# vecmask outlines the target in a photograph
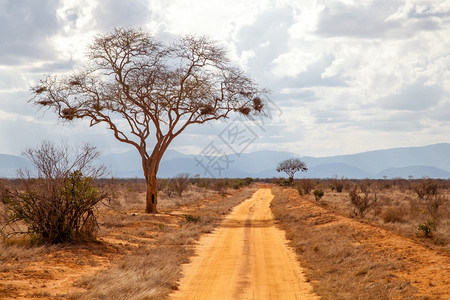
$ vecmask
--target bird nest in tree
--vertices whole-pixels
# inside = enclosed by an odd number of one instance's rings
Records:
[[[37,102],[39,103],[39,104],[43,106],[47,106],[52,104],[52,101],[48,100],[42,100]]]
[[[210,105],[206,105],[206,106],[201,108],[200,111],[201,115],[214,114],[214,107]]]
[[[239,112],[245,115],[249,115],[251,111],[251,108],[247,107],[242,107],[238,109]]]
[[[61,110],[62,115],[61,117],[68,120],[72,120],[76,115],[76,109],[74,108],[65,108]]]
[[[262,98],[257,97],[253,99],[253,106],[254,110],[259,111],[257,112],[261,112],[262,109],[264,105],[261,99]]]
[[[44,92],[45,91],[47,91],[47,88],[44,86],[37,88],[35,91],[36,94],[40,94]]]

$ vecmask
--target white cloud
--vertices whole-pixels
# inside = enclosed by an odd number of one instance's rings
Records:
[[[279,56],[273,60],[272,72],[275,76],[280,77],[285,77],[287,76],[294,77],[299,74],[307,71],[308,67],[316,63],[322,59],[322,55],[319,53],[310,53],[299,51],[291,51],[293,52],[284,53]]]
[[[131,1],[49,0],[39,2],[6,0],[0,2],[0,104],[0,138],[10,142],[0,147],[0,153],[21,152],[26,142],[13,142],[17,136],[30,143],[37,142],[42,138],[72,135],[76,139],[96,140],[107,152],[123,148],[103,127],[90,128],[81,122],[70,126],[59,125],[52,113],[37,112],[27,101],[29,97],[28,86],[46,74],[66,72],[83,62],[86,46],[91,42],[94,35],[114,26],[136,26],[154,32],[159,37],[185,33],[206,34],[220,41],[230,49],[232,58],[260,83],[274,91],[273,98],[282,109],[282,115],[266,123],[266,130],[249,150],[262,148],[283,150],[308,155],[331,155],[390,147],[412,146],[449,141],[450,123],[450,55],[450,0],[420,0],[393,1],[321,0],[316,1],[296,0],[233,1],[135,0]],[[201,126],[190,129],[175,141],[174,147],[187,151],[199,151],[220,132],[223,125]]]
[[[13,65],[35,59],[51,58],[54,54],[54,50],[49,41],[50,37],[57,31],[58,26],[55,12],[58,2],[49,0],[37,1],[27,1],[29,2],[7,0],[0,2],[0,64]]]

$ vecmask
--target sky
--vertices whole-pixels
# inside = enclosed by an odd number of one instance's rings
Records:
[[[207,35],[226,47],[229,57],[261,85],[272,91],[269,105],[272,109],[271,117],[259,122],[245,122],[233,115],[227,122],[192,126],[176,139],[169,148],[187,154],[206,154],[211,147],[227,153],[272,150],[292,152],[300,156],[329,156],[398,147],[408,147],[450,142],[450,0],[419,1],[368,0],[264,0],[260,1],[238,0],[128,0],[0,0],[0,153],[19,155],[27,148],[34,147],[45,139],[75,143],[93,142],[104,154],[125,152],[131,148],[127,145],[119,143],[104,126],[89,127],[88,121],[80,120],[69,124],[59,122],[53,112],[40,110],[28,102],[31,97],[30,88],[46,75],[70,72],[85,63],[86,48],[97,34],[110,31],[113,27],[130,26],[143,29],[158,37],[188,34]],[[231,140],[227,132],[234,129],[248,136],[239,144]]]

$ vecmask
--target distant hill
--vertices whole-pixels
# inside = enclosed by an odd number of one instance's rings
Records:
[[[172,150],[166,151],[160,165],[159,176],[167,178],[183,172],[204,177],[249,177],[260,178],[283,177],[286,175],[275,171],[278,162],[288,158],[297,157],[307,164],[309,170],[305,173],[297,173],[295,178],[330,178],[335,176],[358,179],[367,178],[391,178],[398,177],[407,178],[411,176],[415,178],[421,178],[426,176],[432,178],[450,178],[450,143],[444,143],[421,147],[397,148],[365,152],[356,154],[325,157],[302,157],[293,153],[274,151],[258,151],[250,153],[235,154],[219,157],[188,155]],[[112,177],[143,177],[140,157],[133,148],[127,152],[122,154],[112,154],[103,156],[102,160],[111,172]],[[0,155],[0,177],[14,177],[16,168],[25,167],[29,164],[25,158],[11,155]]]
[[[29,160],[23,157],[19,156],[0,154],[0,177],[6,177],[11,178],[16,177],[17,173],[17,170],[23,168],[29,168],[30,164]]]
[[[420,178],[424,177],[435,178],[450,178],[450,172],[437,168],[433,167],[423,166],[409,166],[411,167],[395,168],[390,168],[383,171],[375,177],[382,178],[387,175],[387,178],[399,177],[403,178],[407,178],[411,176],[414,178]]]
[[[321,178],[333,178],[335,175],[340,177],[344,176],[348,178],[366,178],[371,177],[371,175],[358,168],[342,163],[331,163],[327,164],[321,164],[315,167],[311,167],[309,171],[300,177]],[[346,175],[340,175],[344,173]]]
[[[305,161],[309,163],[310,167],[325,163],[343,163],[360,169],[367,173],[375,175],[380,173],[384,170],[392,168],[403,168],[413,166],[418,166],[433,167],[450,172],[450,143],[443,143],[420,147],[398,148],[371,151],[355,154],[317,158],[309,157],[304,157]]]

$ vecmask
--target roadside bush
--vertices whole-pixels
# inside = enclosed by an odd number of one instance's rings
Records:
[[[390,207],[385,210],[382,217],[383,217],[384,224],[385,223],[399,223],[404,222],[404,217],[405,213],[404,209],[396,207]]]
[[[324,192],[320,189],[315,189],[313,193],[316,201],[320,201],[320,199],[324,196]]]
[[[299,182],[297,189],[298,189],[301,195],[304,194],[308,195],[308,193],[309,195],[315,186],[316,185],[314,181],[310,179],[301,179]],[[303,192],[300,192],[300,188],[301,190]]]
[[[189,187],[191,175],[187,173],[179,173],[168,181],[163,188],[165,192],[169,198],[171,197],[173,193],[175,193],[179,196],[182,196],[182,193]]]
[[[226,192],[227,188],[227,181],[224,179],[214,179],[213,183],[211,184],[211,188],[215,191],[221,194],[223,194]]]
[[[335,192],[341,193],[343,191],[345,184],[345,180],[343,179],[340,180],[336,177],[332,180],[331,185],[331,189],[337,191]]]
[[[436,223],[432,220],[428,220],[424,223],[420,224],[417,225],[417,234],[418,236],[422,236],[428,238],[432,237],[433,235],[433,233],[436,229]]]
[[[253,183],[253,179],[251,177],[247,177],[243,179],[234,179],[229,181],[228,185],[234,189],[239,189],[243,187],[248,186]]]
[[[196,216],[188,214],[186,215],[184,215],[185,220],[189,223],[198,223],[201,219],[201,217],[200,216]]]
[[[356,186],[349,192],[350,204],[352,205],[354,213],[357,216],[364,217],[367,211],[367,209],[377,202],[377,196],[375,193],[373,197],[370,197],[369,193],[368,186],[367,184],[361,184],[357,186]],[[358,188],[359,186],[360,191],[359,193]]]
[[[37,177],[32,177],[30,171],[22,171],[18,173],[23,180],[22,186],[13,186],[3,185],[0,189],[0,198],[5,207],[7,218],[10,225],[21,221],[25,223],[28,228],[24,231],[13,230],[9,232],[3,232],[6,235],[25,233],[35,236],[46,243],[58,243],[89,239],[94,237],[97,227],[97,221],[94,210],[97,203],[106,198],[106,194],[101,192],[92,185],[93,177],[103,173],[103,167],[95,167],[91,163],[99,154],[95,147],[87,145],[74,151],[66,146],[58,147],[49,142],[44,142],[38,149],[28,149],[25,154],[37,169]],[[90,176],[84,176],[83,171],[87,172]]]

